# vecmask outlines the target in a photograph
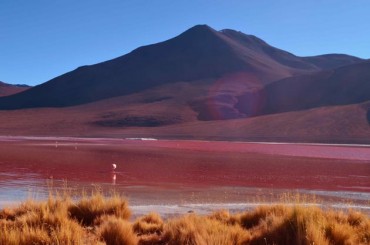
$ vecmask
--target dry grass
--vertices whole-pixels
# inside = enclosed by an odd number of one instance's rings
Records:
[[[281,205],[271,207],[267,206],[259,207],[253,212],[243,214],[239,217],[241,226],[251,231],[252,237],[250,244],[294,244],[298,245],[321,244],[370,244],[370,219],[365,215],[355,211],[349,211],[345,213],[338,211],[329,211],[325,212],[317,207],[309,207],[297,206],[289,207]]]
[[[155,233],[156,234],[160,234],[164,231],[163,230],[164,223],[162,219],[158,214],[154,213],[149,213],[149,214],[138,219],[136,221],[133,225],[133,228],[135,232],[136,233],[140,236],[141,235],[146,235]]]
[[[103,215],[113,215],[120,218],[124,219],[128,219],[131,215],[128,205],[127,201],[115,195],[107,199],[99,192],[98,192],[93,195],[89,197],[84,196],[77,204],[73,205],[73,204],[68,207],[68,211],[71,217],[77,220],[84,225],[88,226],[93,224],[95,220]]]
[[[103,222],[101,226],[99,228],[98,234],[101,239],[108,245],[134,245],[138,243],[138,237],[133,231],[132,225],[127,221],[122,219],[123,218],[118,218],[113,216],[105,222]]]
[[[226,244],[247,244],[250,239],[250,232],[242,229],[239,225],[230,225],[218,220],[192,214],[169,221],[165,226],[163,234],[163,244],[187,244],[191,245],[204,244],[213,244],[217,245]]]
[[[79,223],[72,219],[68,218],[68,211],[67,207],[71,200],[53,200],[51,197],[48,201],[41,203],[37,203],[30,201],[23,204],[13,210],[4,210],[0,212],[0,244],[72,244],[82,244],[86,238],[84,230]]]
[[[17,244],[90,244],[167,245],[175,244],[202,245],[240,244],[263,245],[284,244],[307,245],[320,244],[324,245],[339,244],[370,244],[370,220],[368,216],[356,211],[325,211],[316,207],[305,207],[297,201],[296,206],[281,205],[261,206],[252,211],[235,214],[231,214],[225,209],[206,216],[191,214],[165,220],[154,212],[139,218],[133,222],[129,222],[130,212],[127,202],[119,196],[104,197],[101,193],[95,193],[90,196],[85,196],[77,202],[73,202],[68,196],[58,197],[51,197],[45,202],[39,202],[28,201],[13,209],[5,209],[0,211],[0,245]]]
[[[94,228],[90,227],[94,221],[100,218],[104,215],[113,215],[122,219],[128,219],[130,215],[130,211],[127,203],[124,199],[117,196],[104,197],[99,193],[95,193],[89,197],[83,197],[79,202],[75,203],[67,196],[51,195],[47,201],[41,202],[28,201],[13,209],[5,209],[0,212],[0,244],[28,244],[89,244],[99,239],[93,234]]]

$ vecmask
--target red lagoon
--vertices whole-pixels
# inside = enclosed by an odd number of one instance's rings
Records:
[[[16,196],[22,190],[44,188],[48,179],[58,184],[61,180],[67,181],[71,186],[87,186],[94,184],[119,188],[141,187],[141,194],[150,198],[153,190],[166,189],[176,193],[199,189],[248,188],[258,188],[274,190],[292,190],[296,189],[305,190],[337,191],[370,193],[370,148],[366,146],[265,143],[191,141],[179,140],[162,140],[83,138],[0,137],[0,196]],[[163,191],[161,198],[166,199],[167,192]],[[111,164],[116,164],[117,168],[113,172]]]

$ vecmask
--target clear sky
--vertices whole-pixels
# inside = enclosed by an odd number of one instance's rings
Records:
[[[25,84],[36,85],[83,65],[93,64],[123,55],[140,46],[165,40],[175,36],[197,24],[207,24],[217,30],[229,28],[258,36],[273,46],[286,50],[300,56],[306,56],[330,53],[344,53],[370,59],[370,0],[207,0],[135,0],[0,0],[0,81],[16,84]]]

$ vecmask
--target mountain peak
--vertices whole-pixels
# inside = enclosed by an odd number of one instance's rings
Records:
[[[188,29],[187,31],[193,30],[194,32],[194,30],[199,31],[214,31],[214,29],[209,26],[205,24],[200,24],[196,25]]]
[[[213,34],[217,34],[217,31],[210,27],[211,26],[205,25],[196,25],[192,27],[180,34],[179,36],[199,37],[203,37],[204,35],[208,36]]]

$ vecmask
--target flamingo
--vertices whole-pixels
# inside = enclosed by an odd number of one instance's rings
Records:
[[[115,170],[117,167],[117,165],[113,163],[112,166],[112,184],[115,185],[116,183],[116,174]]]

